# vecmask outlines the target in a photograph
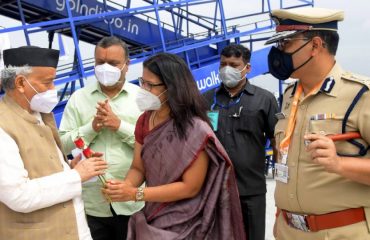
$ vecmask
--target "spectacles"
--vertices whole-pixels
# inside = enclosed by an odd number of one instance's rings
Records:
[[[276,47],[280,49],[283,49],[286,45],[287,44],[292,41],[297,40],[302,40],[306,41],[311,39],[307,38],[300,38],[296,37],[298,38],[287,38],[281,39],[276,42]]]
[[[150,90],[154,87],[166,85],[163,83],[156,83],[158,84],[151,83],[147,81],[143,80],[142,76],[141,78],[140,76],[138,79],[139,83],[139,86],[143,88],[148,91],[152,91]]]

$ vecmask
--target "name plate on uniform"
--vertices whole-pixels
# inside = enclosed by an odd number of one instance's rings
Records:
[[[288,171],[288,166],[284,164],[279,163],[275,163],[275,178],[276,180],[284,183],[288,183],[288,176],[289,178]]]

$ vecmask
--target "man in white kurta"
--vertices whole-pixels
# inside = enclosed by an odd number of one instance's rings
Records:
[[[104,173],[107,165],[98,154],[91,158],[81,161],[79,157],[72,160],[73,169],[71,169],[62,153],[61,144],[51,111],[58,102],[56,91],[53,83],[56,73],[59,51],[34,47],[23,47],[4,51],[4,59],[5,67],[1,73],[2,83],[6,94],[0,101],[0,170],[0,239],[15,240],[21,239],[28,240],[48,239],[61,240],[92,239],[84,214],[84,207],[81,198],[81,183],[93,177]]]

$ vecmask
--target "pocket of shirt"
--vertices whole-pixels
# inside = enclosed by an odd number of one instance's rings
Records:
[[[259,118],[258,111],[242,111],[239,117],[231,117],[238,120],[236,123],[236,129],[240,131],[249,132],[255,132],[262,127],[259,126],[263,120]]]
[[[285,131],[288,123],[288,119],[284,118],[285,119],[279,119],[275,126],[274,136],[277,146],[279,145],[281,141],[285,136]]]
[[[276,144],[277,148],[279,148],[279,146],[282,140],[283,140],[285,136],[285,132],[287,125],[288,121],[285,117],[285,119],[279,119],[275,127],[274,136],[274,137]],[[278,159],[280,159],[280,153],[278,150]],[[277,161],[278,163],[278,160]]]
[[[342,120],[340,119],[328,119],[324,120],[310,120],[309,125],[309,130],[308,128],[309,133],[312,133],[325,135],[340,134],[342,131]]]
[[[342,132],[342,119],[327,119],[325,120],[312,120],[310,121],[309,132],[318,134],[327,135],[341,134]],[[335,141],[334,143],[336,147],[337,154],[354,155],[355,155],[359,153],[359,148],[352,144],[347,141]],[[356,141],[362,144],[363,144],[366,148],[367,144],[363,139],[356,139]],[[346,130],[347,132],[354,131],[358,131],[347,126]]]

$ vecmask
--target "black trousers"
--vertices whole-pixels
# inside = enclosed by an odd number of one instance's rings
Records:
[[[247,234],[248,240],[265,240],[265,227],[266,205],[266,193],[261,195],[245,196],[240,196],[240,199],[243,217],[244,225],[245,230]]]
[[[127,236],[128,223],[130,216],[117,215],[112,217],[96,217],[87,215],[87,219],[88,225],[90,229],[93,240],[126,240]]]

